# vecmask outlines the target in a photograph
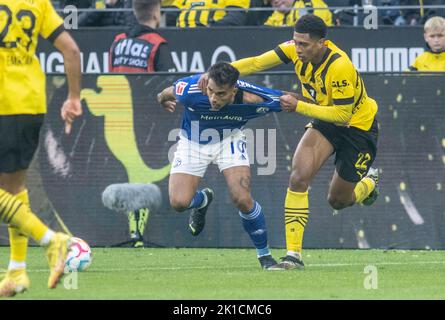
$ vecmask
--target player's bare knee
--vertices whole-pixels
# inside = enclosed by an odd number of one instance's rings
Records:
[[[350,202],[330,194],[328,196],[328,202],[331,207],[335,210],[340,210],[345,208],[351,205]]]
[[[185,211],[188,207],[190,205],[190,201],[188,201],[182,197],[172,196],[170,198],[170,204],[172,208],[179,212]]]
[[[309,180],[305,175],[294,169],[291,173],[289,181],[289,189],[295,192],[304,192],[308,189],[310,181]]]

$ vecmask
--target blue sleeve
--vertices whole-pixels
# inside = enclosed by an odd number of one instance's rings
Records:
[[[282,111],[280,101],[274,101],[270,107],[270,112],[278,112]]]
[[[273,89],[265,87],[261,87],[265,93],[272,95],[280,96],[284,95],[284,91],[276,89]]]
[[[270,105],[270,112],[278,112],[282,111],[279,99],[283,94],[284,96],[284,91],[275,89],[265,88],[264,89],[267,94],[275,96],[274,100]]]
[[[199,79],[200,75],[193,75],[195,76],[191,76],[179,79],[173,84],[174,88],[174,93],[176,98],[178,102],[183,103],[181,104],[186,105],[191,102],[190,101],[189,96],[190,98],[189,91],[191,87],[192,86],[196,86],[197,83]]]

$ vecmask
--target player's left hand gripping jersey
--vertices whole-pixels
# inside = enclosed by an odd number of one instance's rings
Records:
[[[49,0],[0,0],[0,115],[23,114],[40,114],[46,112],[45,76],[40,66],[39,61],[35,54],[39,35],[53,42],[63,30],[63,21],[55,11]]]
[[[242,129],[245,124],[251,119],[265,115],[270,112],[277,112],[281,111],[279,97],[284,93],[281,91],[267,88],[255,85],[239,80],[236,85],[239,92],[237,100],[241,100],[243,90],[259,96],[263,98],[264,102],[253,104],[247,104],[240,101],[236,101],[232,104],[227,105],[216,111],[211,110],[211,105],[207,96],[202,93],[198,87],[198,81],[201,75],[195,75],[177,80],[174,84],[174,90],[177,101],[184,105],[182,124],[183,134],[187,139],[204,144],[218,142],[229,136],[231,130]],[[219,135],[219,141],[214,141],[208,137],[215,129]]]

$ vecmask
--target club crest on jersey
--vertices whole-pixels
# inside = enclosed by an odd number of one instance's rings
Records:
[[[267,113],[269,110],[269,108],[267,107],[259,107],[256,109],[256,113]]]
[[[178,95],[182,96],[186,87],[187,87],[188,83],[186,82],[180,81],[182,82],[178,82],[175,87],[175,91],[176,95]]]

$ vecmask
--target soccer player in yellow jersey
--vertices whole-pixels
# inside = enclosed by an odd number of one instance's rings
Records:
[[[445,18],[437,16],[427,20],[424,26],[424,38],[427,44],[428,50],[417,57],[412,65],[409,69],[413,71],[432,71],[445,72]]]
[[[65,122],[65,132],[69,134],[74,118],[81,114],[80,93],[80,53],[76,44],[69,34],[64,30],[63,21],[55,11],[49,0],[0,0],[0,134],[2,138],[0,142],[0,220],[8,225],[11,249],[10,263],[5,277],[0,283],[0,296],[11,296],[24,291],[29,287],[29,279],[26,272],[26,260],[28,237],[32,238],[46,249],[50,272],[48,287],[52,289],[56,286],[63,274],[69,239],[67,235],[50,230],[30,209],[27,191],[25,184],[26,172],[38,145],[39,133],[46,111],[45,77],[35,53],[39,35],[51,41],[56,48],[61,51],[64,57],[69,89],[68,96],[61,110],[61,115]]]
[[[363,80],[346,54],[326,38],[327,28],[322,19],[314,15],[305,15],[296,22],[293,40],[281,44],[276,48],[261,55],[240,60],[232,63],[242,75],[246,75],[271,68],[282,63],[294,63],[295,71],[301,82],[303,96],[298,99],[293,95],[282,95],[280,99],[283,111],[294,112],[313,118],[298,145],[292,160],[292,168],[285,203],[285,225],[287,254],[280,263],[270,269],[292,269],[304,267],[301,255],[304,229],[309,217],[308,189],[313,179],[326,160],[334,153],[336,168],[329,189],[328,202],[336,211],[357,203],[369,205],[376,200],[378,193],[378,170],[370,167],[375,158],[378,133],[378,126],[375,116],[378,108],[376,102],[367,95]]]

